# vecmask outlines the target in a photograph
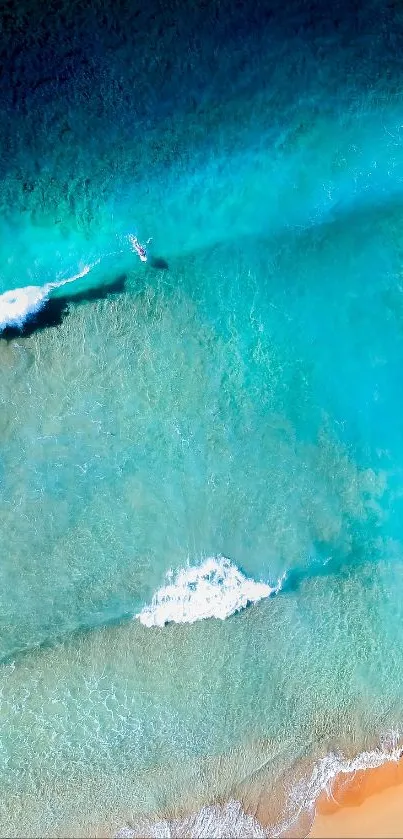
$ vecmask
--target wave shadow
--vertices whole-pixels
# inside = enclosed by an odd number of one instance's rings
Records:
[[[158,270],[168,270],[169,268],[168,262],[165,258],[156,256],[155,257],[151,256],[148,261],[149,261],[150,268],[151,267]]]
[[[60,326],[65,318],[69,313],[71,304],[79,304],[104,299],[114,295],[123,293],[125,289],[127,274],[121,274],[109,283],[80,292],[71,291],[67,296],[67,294],[47,299],[42,307],[30,317],[25,322],[21,327],[13,326],[6,327],[0,334],[0,340],[9,341],[18,338],[28,337],[39,331]]]

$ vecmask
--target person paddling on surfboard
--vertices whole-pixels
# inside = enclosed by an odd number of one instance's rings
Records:
[[[151,236],[147,241],[145,246],[141,244],[136,236],[132,234],[128,234],[128,238],[132,248],[137,254],[142,262],[147,262],[148,258],[146,247],[152,240]]]

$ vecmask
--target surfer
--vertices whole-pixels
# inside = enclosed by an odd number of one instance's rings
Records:
[[[145,245],[141,244],[136,236],[132,234],[129,234],[128,238],[133,250],[136,252],[142,262],[148,262],[148,257],[146,247],[152,240],[152,236],[148,239]]]

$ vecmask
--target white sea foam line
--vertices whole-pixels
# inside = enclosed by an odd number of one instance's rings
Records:
[[[246,836],[252,839],[264,839],[267,834],[260,824],[251,816],[245,813],[238,801],[232,800],[223,805],[210,805],[203,807],[196,813],[181,819],[153,821],[147,819],[139,820],[135,827],[124,827],[117,832],[116,839],[139,839],[171,839],[179,837],[188,837],[188,839],[228,839],[241,839]]]
[[[322,792],[326,792],[329,798],[332,797],[332,783],[339,774],[353,774],[357,771],[376,768],[388,762],[397,762],[403,757],[403,749],[398,744],[399,732],[391,732],[388,743],[385,737],[383,747],[369,751],[364,751],[352,759],[347,759],[340,753],[330,753],[315,763],[310,776],[299,781],[291,792],[284,821],[270,830],[267,835],[271,837],[278,837],[293,826],[303,812],[313,812],[317,801]]]
[[[89,273],[100,261],[98,258],[94,263],[84,266],[82,270],[73,276],[66,279],[47,283],[43,286],[29,286],[4,292],[0,297],[0,332],[9,326],[22,327],[26,320],[41,309],[48,299],[51,292],[55,289],[62,287],[83,277]]]
[[[155,593],[150,604],[144,607],[137,617],[143,625],[150,627],[154,626],[161,627],[170,622],[181,623],[193,623],[199,620],[210,618],[217,618],[222,620],[243,609],[250,604],[255,603],[279,591],[281,587],[282,579],[274,588],[263,582],[258,582],[245,576],[240,570],[225,557],[208,557],[202,564],[179,570],[173,580],[173,571],[167,574],[169,582]]]
[[[97,265],[101,262],[101,257],[92,263],[84,266],[82,270],[74,276],[47,283],[42,286],[28,286],[7,291],[0,295],[0,332],[9,327],[21,328],[27,319],[40,311],[47,301],[52,290],[62,287],[79,279],[86,275]],[[142,261],[147,261],[146,247],[142,246],[134,234],[130,234],[124,238],[129,244],[130,250],[136,252]],[[103,255],[102,259],[122,253],[123,249]],[[146,244],[152,240],[150,236]]]
[[[170,839],[174,837],[185,836],[191,839],[206,839],[212,837],[219,839],[230,836],[234,839],[245,837],[279,837],[293,826],[303,812],[312,811],[321,792],[326,791],[331,795],[331,784],[338,774],[353,774],[357,771],[378,767],[387,762],[398,762],[402,756],[402,749],[396,745],[362,753],[349,761],[340,754],[331,753],[315,763],[311,775],[298,783],[294,789],[289,805],[290,815],[280,824],[263,827],[253,816],[246,814],[239,801],[231,800],[223,805],[207,805],[195,813],[181,819],[163,820],[141,819],[134,825],[121,828],[116,835],[116,839]],[[398,735],[393,732],[393,740],[396,744]]]
[[[68,284],[72,283],[88,274],[93,268],[101,262],[101,257],[93,262],[84,266],[82,270],[73,276],[65,279],[59,279],[41,286],[28,286],[7,291],[0,295],[0,332],[9,327],[14,327],[21,328],[28,318],[39,312],[47,301],[51,292],[56,289]],[[124,251],[121,249],[104,255],[102,259],[114,255],[120,254]],[[133,250],[132,240],[134,238],[131,234],[128,238],[131,250]]]

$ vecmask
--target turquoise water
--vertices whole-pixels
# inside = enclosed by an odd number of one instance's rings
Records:
[[[293,772],[294,764],[340,748],[351,757],[402,726],[402,527],[401,523],[403,307],[403,164],[399,65],[389,41],[401,25],[396,11],[386,20],[368,5],[353,45],[347,37],[349,21],[308,23],[298,8],[244,33],[230,16],[220,63],[208,65],[226,21],[219,18],[215,36],[199,10],[176,20],[179,47],[174,58],[170,27],[141,31],[135,60],[125,34],[131,12],[119,8],[121,30],[91,20],[93,37],[82,71],[76,55],[72,82],[41,82],[14,110],[9,139],[12,154],[1,183],[0,292],[62,281],[97,263],[85,277],[51,292],[51,306],[0,341],[0,477],[2,552],[0,596],[1,714],[0,765],[0,835],[80,836],[112,831],[141,815],[173,813],[233,797],[250,778],[266,784]],[[225,618],[147,628],[134,619],[176,572],[224,555],[249,579],[281,587],[279,593]],[[129,247],[128,233],[148,239],[154,264],[143,265]],[[69,33],[86,31],[86,8]],[[162,83],[161,59],[172,62],[169,79]],[[205,45],[197,63],[197,37]],[[35,26],[57,26],[52,18]]]

